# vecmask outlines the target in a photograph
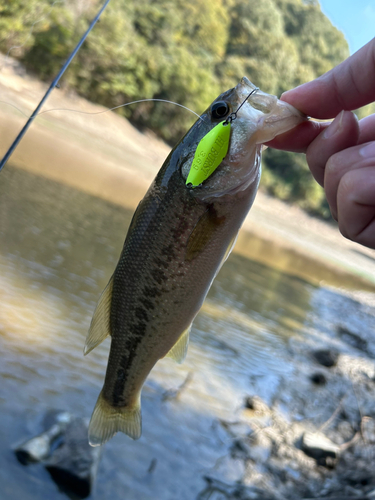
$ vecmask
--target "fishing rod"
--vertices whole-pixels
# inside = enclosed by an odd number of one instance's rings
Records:
[[[54,88],[58,87],[58,83],[65,71],[68,67],[89,34],[99,19],[101,15],[108,5],[111,0],[106,0],[104,4],[99,11],[91,23],[89,27],[80,40],[57,75],[33,112],[20,132],[0,162],[0,172],[5,165],[23,137],[45,102]]]

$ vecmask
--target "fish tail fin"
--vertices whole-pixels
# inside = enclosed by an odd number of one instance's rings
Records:
[[[141,415],[140,396],[135,407],[112,407],[105,399],[102,391],[99,396],[90,421],[88,433],[89,433],[89,442],[91,446],[99,446],[103,444],[113,437],[118,432],[122,432],[134,439],[138,439],[141,435]]]

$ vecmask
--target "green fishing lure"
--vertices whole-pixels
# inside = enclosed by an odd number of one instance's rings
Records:
[[[217,168],[223,160],[228,151],[230,138],[231,122],[223,121],[217,125],[208,133],[203,137],[199,143],[194,156],[193,162],[186,181],[186,185],[198,186],[204,182]]]

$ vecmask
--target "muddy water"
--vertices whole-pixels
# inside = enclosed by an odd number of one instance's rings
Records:
[[[0,469],[1,499],[64,499],[41,465],[22,467],[13,456],[12,447],[18,442],[39,432],[43,413],[50,408],[65,409],[79,416],[90,416],[103,381],[110,342],[105,342],[84,359],[82,353],[85,337],[96,302],[117,261],[132,214],[124,209],[86,194],[9,166],[0,177]],[[105,446],[98,476],[95,498],[158,499],[194,499],[204,487],[203,476],[209,474],[231,482],[242,473],[224,461],[232,440],[219,421],[235,421],[240,418],[244,399],[249,394],[257,394],[269,402],[277,393],[280,381],[293,371],[287,356],[289,338],[318,326],[324,310],[324,327],[328,329],[335,324],[335,314],[347,299],[338,292],[330,291],[331,308],[327,313],[325,304],[327,298],[320,288],[307,281],[258,263],[234,253],[220,272],[193,327],[189,351],[185,364],[177,365],[169,359],[159,362],[145,384],[142,400],[143,436],[135,443],[121,433]],[[176,390],[190,373],[189,382],[177,398],[165,398],[166,392]]]

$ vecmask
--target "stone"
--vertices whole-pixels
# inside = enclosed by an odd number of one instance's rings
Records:
[[[324,374],[319,372],[313,373],[310,377],[311,382],[316,385],[321,386],[325,385],[327,382],[327,380]]]
[[[248,500],[277,500],[275,496],[260,488],[246,486],[240,483],[230,484],[226,483],[211,477],[205,476],[204,479],[206,483],[206,488],[197,496],[197,500],[216,500],[225,498],[225,499]]]
[[[363,438],[366,445],[372,444],[371,445],[375,444],[375,420],[370,417],[366,416],[362,418],[362,424],[361,426]]]
[[[244,404],[245,408],[246,408],[255,412],[258,414],[264,414],[270,411],[267,405],[260,397],[256,396],[250,396],[245,399]]]
[[[62,411],[54,411],[52,412],[48,412],[44,419],[43,426],[46,430],[40,434],[24,442],[15,448],[14,452],[19,462],[25,465],[42,461],[46,459],[50,456],[51,452],[56,445],[56,443],[63,434],[72,417],[68,412]]]
[[[366,340],[361,338],[359,335],[350,331],[345,327],[341,326],[338,326],[337,331],[337,332],[343,341],[355,348],[363,352],[368,353],[368,344]]]
[[[337,351],[333,349],[320,349],[312,352],[312,356],[317,362],[323,366],[327,367],[331,367],[336,365],[338,360],[339,355],[338,351]]]
[[[235,439],[232,444],[230,450],[232,458],[240,458],[244,460],[246,460],[251,457],[251,452],[252,448],[248,443],[243,440],[239,439]]]
[[[45,464],[46,468],[55,482],[57,483],[61,490],[68,494],[73,494],[81,498],[85,498],[91,494],[95,480],[98,466],[101,454],[101,447],[91,447],[88,442],[88,422],[84,419],[80,418],[76,418],[69,423],[66,429],[63,444],[55,451],[51,457]]]
[[[340,448],[323,434],[319,432],[314,433],[310,432],[305,432],[302,438],[302,449],[305,453],[307,455],[315,459],[319,465],[323,465],[332,468],[334,467],[336,459],[338,458]]]
[[[352,469],[354,470],[347,469],[343,475],[341,481],[353,487],[361,489],[361,488],[370,486],[374,484],[373,471],[371,470],[362,470]]]

